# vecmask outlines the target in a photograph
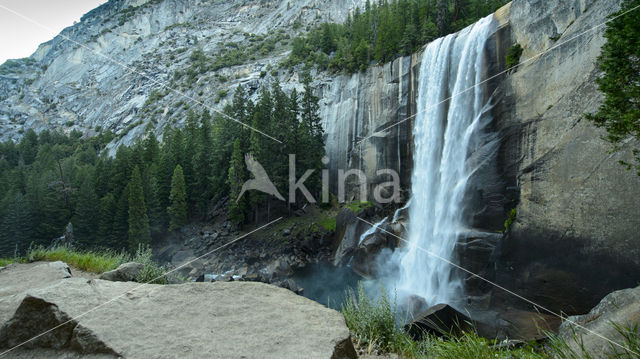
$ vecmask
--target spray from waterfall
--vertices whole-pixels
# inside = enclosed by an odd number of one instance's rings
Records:
[[[412,198],[409,210],[408,245],[395,253],[395,261],[400,263],[395,284],[400,299],[414,294],[423,297],[429,305],[454,302],[463,295],[462,281],[449,264],[431,256],[418,248],[422,248],[443,258],[456,262],[455,247],[458,239],[466,224],[463,219],[465,193],[468,179],[475,169],[470,154],[478,142],[476,138],[487,121],[488,97],[483,86],[474,86],[486,79],[485,43],[495,28],[494,19],[490,16],[455,34],[441,38],[429,44],[424,51],[419,77],[418,99],[414,130],[414,164],[412,178]]]

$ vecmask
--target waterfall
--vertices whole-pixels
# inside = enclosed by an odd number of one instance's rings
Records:
[[[482,85],[473,87],[487,78],[484,48],[487,40],[495,28],[494,19],[490,16],[455,34],[441,38],[429,44],[424,51],[419,76],[417,115],[415,119],[414,138],[415,147],[412,180],[412,196],[409,214],[408,243],[404,249],[398,252],[399,270],[396,286],[399,295],[418,295],[423,297],[429,305],[454,302],[463,295],[462,280],[456,276],[452,266],[438,257],[454,262],[456,242],[465,225],[463,218],[465,192],[468,179],[476,169],[470,156],[478,142],[475,136],[479,136],[487,116],[488,100]]]
[[[385,223],[388,218],[389,217],[385,217],[379,222],[375,224],[371,227],[365,232],[360,236],[358,244],[359,245],[364,241],[366,237],[376,232],[376,231],[379,227],[380,226]]]

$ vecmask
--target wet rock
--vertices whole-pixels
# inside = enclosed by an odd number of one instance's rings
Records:
[[[450,306],[446,304],[438,304],[417,315],[414,320],[405,326],[405,330],[415,339],[420,339],[425,333],[429,333],[440,336],[459,333],[473,328],[472,320],[467,315],[463,314]]]
[[[379,232],[375,232],[365,238],[361,244],[355,249],[351,266],[354,271],[363,277],[368,278],[376,276],[378,269],[378,264],[377,257],[384,249],[388,249],[392,247],[390,242],[385,234]]]
[[[365,232],[368,227],[368,225],[357,218],[355,213],[347,208],[343,208],[339,213],[336,220],[336,248],[332,262],[334,266],[340,266],[346,264],[355,250],[357,248],[360,236]]]

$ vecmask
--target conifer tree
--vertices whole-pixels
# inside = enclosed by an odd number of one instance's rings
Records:
[[[151,242],[151,238],[149,224],[149,220],[145,203],[141,176],[139,167],[136,166],[133,171],[132,174],[129,187],[129,201],[128,220],[129,228],[128,232],[129,246],[130,251],[135,251],[141,245],[148,246]]]
[[[99,210],[99,215],[98,232],[97,236],[99,245],[102,246],[113,249],[120,249],[119,246],[118,239],[115,235],[113,226],[115,221],[115,216],[118,207],[117,202],[112,193],[108,193],[100,199]]]
[[[0,222],[0,257],[12,257],[16,252],[20,256],[31,240],[32,219],[28,210],[26,202],[22,193],[15,191],[9,191],[1,202],[2,206],[0,210],[2,215]]]
[[[246,196],[239,198],[242,186],[247,178],[244,167],[243,154],[241,148],[240,140],[236,139],[234,142],[234,148],[231,159],[228,174],[228,182],[230,190],[229,197],[230,204],[229,207],[229,218],[235,225],[239,225],[243,223],[245,219],[246,203]]]
[[[187,222],[187,208],[184,176],[182,166],[177,165],[172,176],[170,198],[170,205],[167,210],[169,217],[169,230],[174,231],[183,227]]]
[[[86,177],[79,189],[77,202],[76,204],[74,217],[72,221],[74,228],[74,239],[77,245],[81,248],[89,248],[97,245],[97,233],[99,216],[95,213],[99,213],[98,200],[94,190],[94,186],[90,176]]]

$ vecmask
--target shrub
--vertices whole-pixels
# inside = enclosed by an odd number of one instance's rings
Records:
[[[357,293],[352,290],[348,290],[345,302],[342,306],[341,310],[345,318],[347,325],[354,333],[360,343],[377,347],[384,351],[391,351],[399,349],[397,343],[403,339],[402,337],[406,335],[396,322],[396,304],[395,300],[392,302],[382,285],[377,299],[369,298],[361,282],[360,282],[357,289]]]
[[[515,220],[517,215],[517,210],[518,209],[514,208],[509,212],[508,218],[504,221],[505,232],[508,231]]]
[[[143,269],[135,280],[141,283],[163,284],[167,284],[167,279],[165,276],[166,271],[163,266],[158,266],[152,259],[152,252],[151,248],[147,246],[139,245],[134,258],[133,261],[144,265]]]
[[[506,57],[506,67],[507,69],[511,69],[519,64],[520,58],[523,52],[523,49],[519,43],[517,43],[508,49]]]

